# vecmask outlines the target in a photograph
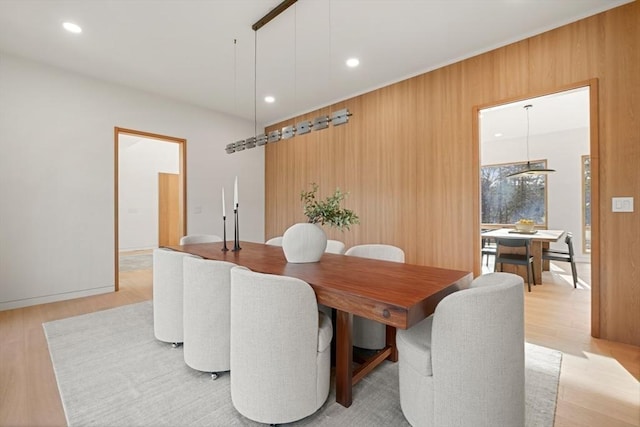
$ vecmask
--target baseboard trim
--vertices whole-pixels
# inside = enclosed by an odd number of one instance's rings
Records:
[[[74,291],[51,295],[27,298],[9,301],[4,301],[0,302],[0,311],[2,311],[19,308],[67,300],[106,293],[114,292],[114,286],[112,285],[102,287],[78,291]]]

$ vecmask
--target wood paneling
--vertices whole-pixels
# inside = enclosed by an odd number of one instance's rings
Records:
[[[597,225],[593,238],[598,244],[592,251],[593,281],[592,335],[640,346],[640,275],[639,270],[640,224],[639,209],[632,213],[610,213],[610,199],[614,196],[633,196],[640,201],[640,104],[640,4],[636,1],[525,40],[377,90],[307,114],[308,118],[346,107],[353,113],[349,123],[266,146],[266,237],[281,235],[288,226],[303,219],[298,194],[311,181],[319,182],[321,195],[329,194],[337,186],[351,193],[347,203],[361,217],[361,224],[342,234],[331,229],[329,235],[350,245],[375,242],[395,244],[405,249],[407,262],[479,272],[478,145],[474,122],[478,107],[497,104],[565,89],[586,82],[597,89],[590,112],[597,115],[597,128],[592,130],[591,139],[595,190],[600,192],[600,203],[593,212]],[[296,118],[267,128],[271,130],[300,121]]]
[[[180,174],[158,173],[158,246],[177,245],[181,237],[180,216]]]

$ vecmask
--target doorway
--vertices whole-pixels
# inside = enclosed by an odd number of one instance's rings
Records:
[[[548,92],[531,94],[523,98],[511,99],[474,108],[474,132],[478,157],[474,174],[477,180],[477,250],[476,275],[493,269],[490,264],[491,250],[485,250],[486,240],[480,235],[483,229],[510,227],[523,215],[534,221],[538,228],[561,229],[573,232],[574,249],[578,260],[583,262],[578,272],[584,276],[583,287],[591,290],[591,330],[594,337],[599,336],[599,241],[597,209],[590,209],[598,206],[598,104],[597,81],[595,79]],[[528,166],[527,162],[542,168],[556,169],[552,175],[535,175],[535,178],[506,178],[507,174]],[[522,191],[526,180],[531,179],[534,190],[530,191],[532,199],[524,202],[508,192]],[[486,198],[488,193],[499,194],[512,204],[489,207]],[[557,265],[553,265],[554,271],[570,280],[572,274],[559,269]],[[585,185],[585,155],[588,159],[589,185]],[[567,249],[563,238],[556,245]]]
[[[115,207],[114,212],[115,224],[114,228],[115,254],[115,292],[120,289],[120,273],[131,268],[131,263],[138,266],[149,263],[150,253],[153,248],[175,242],[186,233],[186,139],[115,127],[114,135],[114,151]],[[121,256],[123,249],[130,256],[122,258],[127,261],[122,265]]]

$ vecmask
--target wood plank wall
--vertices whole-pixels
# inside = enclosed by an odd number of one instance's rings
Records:
[[[265,238],[281,235],[287,227],[304,219],[299,198],[300,191],[313,181],[319,183],[321,195],[327,195],[337,187],[350,192],[346,206],[356,211],[363,222],[344,233],[328,229],[329,237],[344,241],[347,246],[366,243],[387,243],[403,247],[408,262],[469,270],[479,275],[478,142],[474,134],[474,109],[552,92],[595,79],[598,84],[598,127],[599,153],[592,153],[599,177],[600,203],[599,208],[600,246],[593,256],[600,273],[594,279],[593,333],[609,340],[640,345],[640,214],[640,35],[640,5],[637,1],[504,47],[268,127],[269,131],[346,107],[353,114],[348,124],[314,132],[266,146],[265,185]],[[611,213],[611,198],[615,196],[635,196],[635,213]]]

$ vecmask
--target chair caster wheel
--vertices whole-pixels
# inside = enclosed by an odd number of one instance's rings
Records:
[[[178,343],[175,343],[175,342],[171,344],[172,348],[177,348],[182,344]]]
[[[211,373],[211,378],[212,380],[216,380],[218,378],[218,374],[214,372],[215,373]]]

